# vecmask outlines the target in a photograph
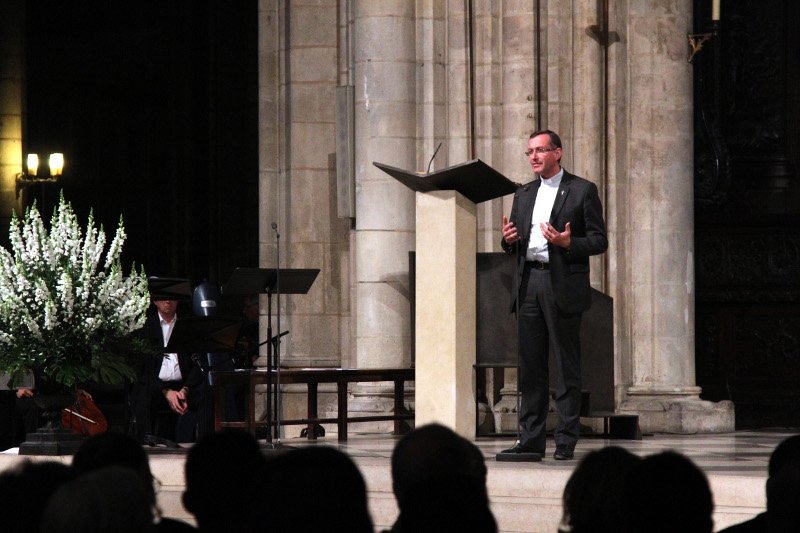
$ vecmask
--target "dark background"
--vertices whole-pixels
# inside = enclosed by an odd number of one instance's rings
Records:
[[[35,200],[48,221],[61,189],[84,225],[90,208],[110,239],[122,214],[128,238],[122,256],[127,269],[133,261],[144,266],[148,275],[187,277],[195,286],[204,280],[222,285],[236,266],[258,266],[258,140],[257,4],[255,0],[132,1],[127,0],[85,1],[32,0],[25,2],[25,153],[38,152],[44,165],[48,152],[63,151],[66,161],[62,185],[37,185],[25,190],[27,206]],[[231,304],[238,313],[238,302]]]
[[[742,0],[722,3],[721,31],[695,58],[695,242],[696,264],[696,362],[698,383],[703,389],[703,398],[712,400],[729,399],[735,402],[737,428],[800,425],[800,180],[797,163],[800,150],[800,32],[796,31],[800,13],[800,4],[794,0]],[[710,1],[695,0],[695,32],[709,31]]]

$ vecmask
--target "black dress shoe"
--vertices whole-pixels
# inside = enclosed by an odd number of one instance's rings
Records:
[[[517,442],[515,445],[501,452],[496,455],[496,460],[500,462],[537,462],[541,461],[544,454],[542,452],[534,450],[531,446],[526,446]]]
[[[574,451],[564,446],[558,446],[555,451],[553,457],[556,460],[570,460],[574,458]]]
[[[520,442],[516,442],[512,447],[502,451],[501,453],[507,454],[508,453],[533,453],[541,455],[545,455],[542,450],[538,450],[528,445],[524,445]]]

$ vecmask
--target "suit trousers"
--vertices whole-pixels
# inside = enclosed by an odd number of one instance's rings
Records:
[[[179,390],[183,386],[183,381],[163,381],[155,378],[151,384],[137,384],[132,394],[133,411],[136,421],[135,428],[136,436],[140,441],[155,430],[155,421],[162,415],[166,415],[167,420],[174,420],[174,427],[159,427],[158,436],[181,443],[194,442],[198,420],[198,411],[203,400],[203,387],[197,387],[189,391],[188,402],[189,410],[182,415],[172,412],[161,389]]]
[[[556,446],[573,450],[579,435],[581,399],[580,348],[579,334],[582,313],[565,313],[559,310],[553,292],[549,270],[537,270],[526,263],[523,273],[518,314],[518,324],[520,367],[518,380],[521,396],[520,424],[521,428],[521,444],[544,454],[546,442],[546,424],[550,398],[549,383],[549,355],[553,354],[558,381],[555,393],[555,400],[559,421],[554,434]]]

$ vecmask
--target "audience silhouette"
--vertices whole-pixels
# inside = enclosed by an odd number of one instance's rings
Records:
[[[135,438],[121,433],[107,432],[90,437],[83,442],[73,457],[72,466],[77,475],[83,475],[106,467],[113,466],[127,467],[137,473],[144,484],[150,504],[158,520],[157,525],[157,530],[162,533],[176,533],[187,532],[196,530],[192,526],[179,520],[161,517],[161,511],[157,504],[155,485],[155,480],[149,465],[149,459],[142,446]]]
[[[61,486],[52,496],[44,511],[41,523],[41,531],[49,533],[144,533],[157,531],[154,524],[152,500],[146,485],[138,473],[130,468],[118,466],[110,466],[87,473]]]
[[[800,531],[800,434],[788,438],[781,442],[771,454],[768,466],[768,478],[766,486],[767,500],[767,510],[752,519],[722,530],[718,533],[784,533]]]
[[[30,533],[40,531],[41,518],[50,496],[62,485],[74,479],[73,469],[61,463],[52,461],[36,462],[26,461],[15,468],[0,473],[0,514],[3,533]]]
[[[437,424],[429,424],[413,430],[399,441],[392,454],[391,467],[394,492],[400,512],[399,517],[391,529],[392,533],[405,532],[444,532],[454,531],[494,532],[498,529],[490,509],[486,483],[487,472],[484,457],[475,445],[444,426]]]
[[[227,430],[222,432],[209,434],[201,438],[190,450],[185,465],[186,488],[183,497],[183,505],[196,519],[199,532],[241,532],[247,516],[246,508],[250,487],[256,476],[264,467],[266,460],[260,449],[257,441],[252,434],[239,430]]]
[[[658,454],[647,456],[632,468],[628,475],[623,492],[623,522],[628,533],[676,533],[711,533],[713,529],[712,513],[714,506],[711,490],[705,475],[688,457],[672,451],[667,451]]]
[[[559,532],[582,533],[617,533],[622,530],[622,496],[627,475],[642,459],[621,447],[609,446],[586,455],[573,472],[566,485],[563,496],[563,513],[562,522]]]
[[[186,488],[182,504],[197,519],[197,531],[214,533],[245,532],[307,533],[319,532],[373,533],[365,480],[349,455],[327,446],[311,446],[280,452],[266,459],[253,435],[239,430],[229,430],[204,436],[189,451],[185,465]],[[196,531],[191,525],[173,519],[153,520],[159,515],[153,478],[146,452],[133,437],[117,433],[106,433],[88,438],[74,456],[71,468],[59,462],[25,462],[0,474],[0,511],[3,532],[169,532]],[[620,447],[611,446],[588,453],[571,475],[564,489],[560,533],[673,533],[712,533],[714,500],[705,474],[687,457],[671,450],[641,458]],[[483,455],[475,445],[443,425],[429,423],[400,438],[391,456],[392,486],[400,514],[388,533],[497,532],[497,525],[491,510],[486,484],[487,470]],[[766,488],[767,510],[752,519],[723,530],[718,533],[788,533],[800,530],[800,434],[782,441],[770,456]]]
[[[373,533],[373,527],[367,504],[366,485],[360,472],[350,457],[334,448],[323,446],[315,446],[290,450],[269,460],[259,476],[254,488],[250,502],[251,515],[246,531],[256,532],[297,533],[327,532],[332,533]]]

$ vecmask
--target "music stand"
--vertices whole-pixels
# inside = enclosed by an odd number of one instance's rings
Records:
[[[272,294],[307,294],[319,273],[321,269],[270,269],[243,267],[237,267],[221,290],[223,294],[245,295],[256,294],[267,294],[268,298],[267,353],[267,443],[272,444],[274,431],[274,438],[279,441],[280,421],[279,393],[280,381],[280,358],[279,339],[286,333],[280,332],[273,337],[272,330]],[[272,378],[274,369],[277,383],[272,387]],[[273,425],[273,416],[275,421]]]
[[[216,316],[192,316],[181,318],[176,322],[168,343],[164,349],[165,353],[207,352],[232,351],[235,347],[242,324],[241,320]]]
[[[191,300],[192,287],[188,279],[180,278],[149,277],[147,281],[148,285],[148,289],[152,300],[168,300],[187,301]]]

